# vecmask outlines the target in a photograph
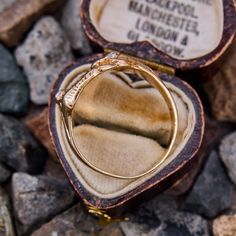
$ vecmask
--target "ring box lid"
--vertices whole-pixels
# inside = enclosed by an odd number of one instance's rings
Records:
[[[125,0],[121,1],[113,0],[82,0],[81,7],[81,18],[85,32],[91,41],[105,49],[117,51],[149,61],[168,66],[178,70],[183,71],[207,67],[217,61],[229,46],[233,39],[235,33],[236,21],[235,4],[233,0],[195,0],[169,0],[165,1],[159,0]]]

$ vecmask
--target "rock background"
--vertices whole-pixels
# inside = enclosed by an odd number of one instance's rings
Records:
[[[220,70],[211,80],[201,85],[193,85],[199,93],[206,111],[207,137],[205,144],[205,152],[201,154],[197,168],[188,173],[184,177],[168,190],[133,210],[127,212],[130,221],[112,224],[105,227],[100,225],[95,217],[88,214],[70,186],[60,165],[57,161],[49,136],[47,120],[47,99],[52,81],[63,67],[73,59],[94,52],[82,31],[81,23],[79,17],[79,0],[0,0],[0,7],[0,236],[84,236],[89,235],[110,236],[155,236],[191,236],[195,235],[236,236],[236,65],[236,39],[234,42],[225,61]]]

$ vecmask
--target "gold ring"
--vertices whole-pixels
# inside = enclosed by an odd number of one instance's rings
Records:
[[[150,68],[145,65],[117,52],[111,52],[105,57],[95,62],[91,67],[90,71],[83,76],[80,80],[67,91],[59,93],[56,97],[62,116],[62,120],[64,124],[66,136],[71,147],[76,156],[88,166],[94,170],[104,175],[116,178],[123,179],[136,179],[144,176],[152,172],[160,166],[167,158],[170,154],[173,148],[176,139],[178,128],[178,118],[176,105],[172,96],[170,92],[167,88],[162,81]],[[112,71],[132,72],[141,75],[146,81],[160,92],[167,104],[169,108],[171,116],[172,122],[172,137],[169,145],[167,150],[161,160],[155,164],[152,168],[145,172],[138,175],[132,176],[124,176],[111,173],[101,169],[92,164],[82,153],[77,145],[73,134],[73,130],[74,124],[72,116],[73,109],[81,94],[83,90],[88,84],[90,82],[101,74],[106,72],[110,72]]]

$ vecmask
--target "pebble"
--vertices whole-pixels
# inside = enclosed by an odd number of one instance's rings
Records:
[[[24,123],[26,126],[31,132],[42,144],[47,150],[49,153],[54,159],[55,160],[57,160],[56,154],[52,141],[49,131],[48,122],[48,109],[47,107],[45,108],[41,108],[38,110],[32,113],[28,114],[26,118],[24,118]]]
[[[26,234],[34,228],[48,220],[57,214],[64,210],[72,204],[74,200],[74,194],[68,182],[59,180],[58,179],[46,176],[32,176],[25,173],[20,173],[18,172],[13,175],[12,180],[12,200],[17,221],[17,230],[19,234],[25,233]]]
[[[11,174],[11,172],[4,166],[0,163],[0,184],[6,182],[6,180],[8,180]]]
[[[25,126],[13,117],[7,116],[0,114],[0,154],[1,152],[0,158],[0,162],[9,167],[10,167],[14,170],[32,173],[40,173],[43,169],[46,157],[45,152],[39,145],[28,131]]]
[[[94,235],[105,236],[111,235],[120,236],[146,236],[150,235],[171,236],[175,235],[194,236],[208,236],[209,234],[207,221],[200,216],[189,213],[182,212],[177,210],[177,200],[171,196],[161,195],[150,201],[145,203],[136,210],[128,215],[131,221],[112,224],[104,227],[98,224],[98,220],[86,212],[80,202],[70,209],[60,215],[57,216],[49,222],[44,225],[33,233],[32,236],[50,235],[65,236],[63,235],[84,236]]]
[[[44,225],[33,233],[32,236],[51,235],[56,234],[54,235],[61,236],[68,235],[79,236],[83,235],[84,236],[96,235],[101,236],[120,236],[125,235],[123,229],[126,226],[122,226],[122,223],[114,223],[110,225],[106,226],[101,226],[97,218],[86,212],[84,207],[80,202],[73,207],[60,215],[56,216],[54,219]],[[176,207],[176,203],[174,199],[168,196],[159,197],[153,201],[146,203],[144,207],[139,208],[139,211],[130,216],[135,218],[137,221],[137,214],[139,219],[139,221],[147,223],[152,226],[157,220],[155,215],[154,210],[160,208],[164,210],[167,206],[172,207]],[[151,212],[150,217],[146,215],[147,211]]]
[[[78,203],[73,207],[60,215],[57,216],[52,220],[44,225],[40,228],[34,232],[33,232],[31,236],[53,235],[61,236],[68,235],[79,236],[83,236],[98,235],[98,233],[101,229],[101,226],[99,226],[97,219],[93,217],[86,212],[80,203]],[[113,235],[111,234],[106,234],[109,235]]]
[[[207,221],[199,216],[188,213],[169,211],[168,209],[168,213],[165,217],[164,212],[156,220],[157,224],[152,228],[145,224],[146,223],[140,224],[131,222],[127,222],[121,223],[121,227],[125,235],[126,236],[155,236],[153,235],[168,236],[178,235],[180,236],[184,235],[185,236],[197,236],[195,235],[204,236],[209,236]]]
[[[25,32],[31,27],[34,21],[44,14],[56,11],[59,6],[65,1],[63,0],[1,0],[0,5],[0,40],[5,44],[10,47],[18,45],[24,36]]]
[[[221,144],[220,147],[220,156],[226,167],[229,175],[231,179],[234,183],[236,186],[236,132],[233,133],[227,136],[223,139]]]
[[[5,192],[4,192],[2,188],[0,188],[0,235],[3,236],[13,236],[15,235],[12,221],[10,211],[10,209],[8,197]]]
[[[215,117],[216,118],[221,121],[227,121],[236,122],[236,92],[235,94],[236,86],[236,79],[235,81],[236,73],[236,63],[235,65],[236,57],[236,39],[235,39],[231,48],[230,49],[226,59],[225,58],[224,63],[221,67],[219,72],[208,82],[204,85],[205,91],[208,95],[210,102],[210,106]]]
[[[231,204],[233,190],[233,186],[230,181],[226,173],[218,155],[216,151],[212,151],[204,167],[202,173],[198,177],[192,189],[188,195],[183,203],[182,208],[183,210],[195,213],[200,214],[208,218],[213,218],[220,214],[224,210],[228,209]]]
[[[129,216],[131,222],[122,222],[121,227],[125,235],[126,236],[152,236],[156,235],[161,236],[171,236],[175,235],[194,236],[209,236],[208,224],[206,220],[199,216],[194,214],[182,212],[177,210],[173,205],[172,199],[168,199],[163,195],[160,199],[158,196],[155,200],[145,204],[142,208],[139,209]]]
[[[68,0],[64,8],[62,16],[62,25],[71,43],[71,45],[74,50],[78,50],[82,55],[90,54],[92,53],[92,49],[91,48],[88,40],[84,33],[80,18],[80,0]]]
[[[38,21],[32,30],[27,37],[23,44],[18,47],[15,52],[15,56],[19,65],[23,67],[24,71],[28,78],[30,86],[30,93],[31,101],[36,104],[41,105],[48,103],[48,97],[53,80],[57,77],[59,73],[73,58],[72,52],[71,51],[70,44],[60,26],[54,18],[47,16]]]
[[[17,65],[12,55],[4,46],[0,44],[0,112],[7,113],[15,115],[20,115],[26,112],[29,98],[29,91],[27,81],[24,75]]]
[[[98,236],[124,236],[123,231],[121,229],[120,225],[115,223],[112,223],[112,224],[105,227],[100,231],[99,232]]]
[[[236,215],[224,215],[219,217],[213,221],[213,235],[216,236],[235,236],[236,234]]]

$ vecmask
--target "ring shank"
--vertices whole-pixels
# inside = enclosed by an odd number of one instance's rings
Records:
[[[104,175],[120,179],[136,179],[144,176],[152,172],[156,169],[167,159],[170,154],[172,150],[177,136],[178,128],[178,118],[176,105],[172,96],[170,92],[163,82],[156,75],[149,67],[129,58],[122,58],[123,59],[117,58],[109,58],[109,60],[106,58],[100,60],[86,75],[65,94],[62,102],[60,106],[66,131],[66,135],[68,139],[70,145],[76,155],[88,166],[94,170]],[[169,145],[164,155],[160,161],[156,163],[153,167],[143,173],[137,175],[131,176],[124,176],[115,174],[101,169],[97,167],[88,160],[83,154],[80,150],[74,138],[73,129],[74,125],[72,115],[74,107],[84,89],[92,80],[96,78],[103,73],[108,72],[117,72],[121,71],[125,73],[130,73],[131,71],[135,74],[141,74],[144,80],[145,80],[156,89],[160,92],[163,97],[169,108],[172,122],[172,131],[171,140]]]

